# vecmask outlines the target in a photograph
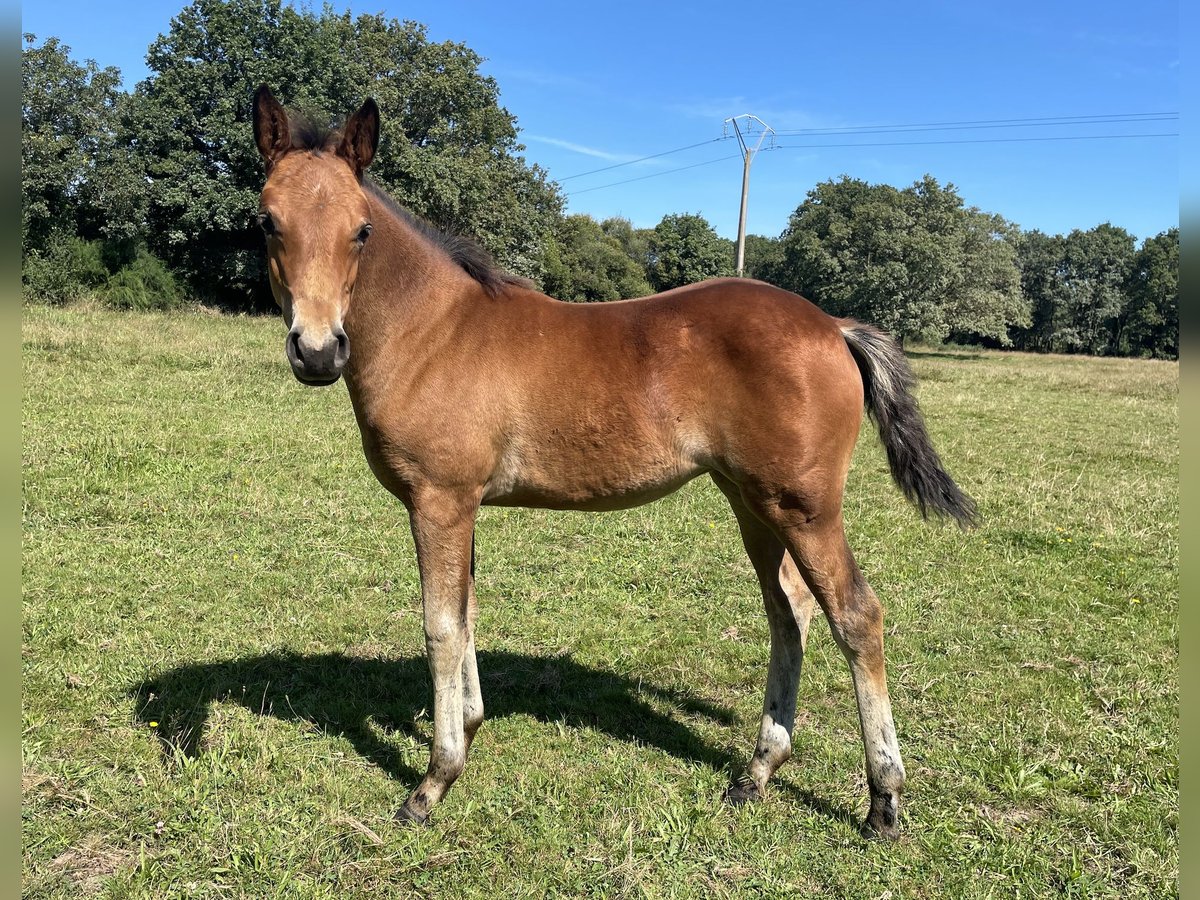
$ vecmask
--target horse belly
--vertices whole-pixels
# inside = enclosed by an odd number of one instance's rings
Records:
[[[681,448],[653,447],[617,447],[601,444],[564,453],[549,442],[542,445],[507,454],[485,487],[483,503],[488,505],[515,506],[569,510],[604,511],[630,508],[651,502],[673,492],[707,469]]]

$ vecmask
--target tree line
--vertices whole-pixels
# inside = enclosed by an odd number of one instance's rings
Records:
[[[59,40],[26,35],[22,61],[22,282],[27,299],[54,302],[94,295],[117,307],[167,307],[195,297],[231,308],[269,308],[261,237],[252,221],[262,177],[250,126],[250,96],[261,82],[313,117],[356,108],[364,96],[374,96],[387,114],[372,177],[401,202],[439,227],[477,238],[505,267],[565,301],[599,302],[637,296],[733,272],[734,247],[697,214],[668,214],[654,228],[636,228],[627,220],[565,214],[563,193],[542,168],[525,160],[514,117],[500,105],[498,84],[478,71],[482,59],[463,43],[430,41],[424,26],[387,17],[297,9],[278,0],[193,0],[147,50],[148,78],[124,92],[118,69],[76,62]],[[844,177],[817,184],[797,207],[782,235],[747,237],[746,274],[803,294],[831,313],[871,321],[903,339],[962,342],[1041,351],[1174,357],[1178,354],[1178,229],[1142,241],[1110,223],[1064,236],[1031,231],[966,204],[955,187],[928,176],[904,189]]]

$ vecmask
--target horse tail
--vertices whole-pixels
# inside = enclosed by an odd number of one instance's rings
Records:
[[[850,320],[842,320],[839,326],[861,373],[866,411],[875,422],[886,451],[892,476],[908,500],[917,506],[925,519],[932,512],[954,519],[964,529],[976,523],[976,503],[959,488],[947,472],[933,447],[913,391],[915,379],[908,361],[895,341],[879,329]]]

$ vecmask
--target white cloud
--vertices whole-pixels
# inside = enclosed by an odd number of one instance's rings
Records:
[[[556,146],[577,153],[613,162],[628,162],[638,158],[630,154],[619,154],[556,138],[526,133],[521,133],[521,139]]]

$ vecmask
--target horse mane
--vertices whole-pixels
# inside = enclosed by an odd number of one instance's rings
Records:
[[[371,195],[481,285],[492,298],[498,296],[505,287],[514,286],[529,288],[534,287],[530,280],[511,274],[495,263],[490,253],[474,240],[466,236],[445,231],[403,207],[380,186],[369,178],[363,178],[363,186]],[[316,153],[333,152],[340,137],[340,131],[305,113],[292,113],[289,117],[291,148]]]
[[[528,288],[533,286],[530,280],[507,272],[494,261],[490,253],[474,240],[466,236],[445,231],[403,207],[380,186],[369,178],[364,178],[363,185],[370,195],[379,201],[389,210],[446,256],[483,287],[490,296],[497,297],[505,287],[514,286]]]
[[[290,110],[288,119],[291,149],[311,151],[318,155],[325,151],[334,151],[335,141],[340,135],[340,131],[309,114]]]

